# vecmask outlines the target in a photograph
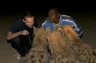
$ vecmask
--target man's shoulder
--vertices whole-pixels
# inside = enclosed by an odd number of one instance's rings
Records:
[[[43,21],[42,25],[45,25],[50,22],[48,18],[46,18],[44,22]]]
[[[24,23],[23,22],[22,20],[15,20],[10,27],[12,29],[13,28],[17,28],[22,27]]]
[[[61,15],[59,16],[63,19],[72,19],[72,17],[68,15]]]
[[[23,20],[21,19],[16,20],[17,23],[23,23]]]
[[[67,15],[60,15],[60,19],[65,22],[66,21],[70,22],[74,22],[74,20],[71,16]]]
[[[42,27],[43,26],[47,24],[47,20],[46,20],[42,23]]]
[[[16,19],[13,25],[17,25],[24,24],[23,20],[22,19],[18,19],[17,21]]]

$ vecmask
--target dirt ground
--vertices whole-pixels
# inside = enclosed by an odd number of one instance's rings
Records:
[[[7,16],[3,15],[1,16],[0,17],[0,63],[18,63],[18,59],[17,61],[16,56],[17,52],[11,47],[9,43],[6,42],[6,36],[10,26],[14,21],[16,17],[17,16],[11,15],[5,15]],[[93,13],[84,13],[86,14],[82,13],[74,13],[70,14],[69,12],[69,16],[70,15],[80,23],[83,31],[84,33],[84,35],[82,39],[83,41],[93,46],[94,47],[95,47],[96,41],[96,27],[95,29],[96,25],[96,12],[95,14]],[[44,18],[43,19],[41,15],[42,20],[41,18],[38,23],[39,23],[39,27],[42,22],[43,22]]]

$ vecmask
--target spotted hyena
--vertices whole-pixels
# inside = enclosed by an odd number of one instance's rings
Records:
[[[35,36],[33,42],[33,46],[31,50],[30,49],[29,58],[29,63],[96,63],[96,49],[94,49],[89,45],[83,42],[82,39],[79,38],[77,34],[73,29],[71,26],[66,26],[62,27],[62,29],[57,30],[53,32],[50,32],[45,30],[41,28],[36,31]]]
[[[80,39],[75,31],[74,31],[72,27],[68,26],[64,26],[63,29],[64,33],[64,37],[65,41],[69,48],[72,53],[74,53],[78,60],[79,58],[80,62],[81,63],[96,63],[96,50],[95,52],[96,49],[93,49],[92,46],[91,46],[88,44],[84,43],[82,39]],[[66,41],[66,39],[67,39],[67,40]]]
[[[75,32],[71,26],[65,26],[61,29],[63,30],[60,30],[50,33],[48,37],[48,41],[50,45],[51,52],[52,54],[54,59],[50,62],[54,63],[96,63],[96,49],[94,49],[89,45],[83,42],[82,39],[80,39],[76,32]]]
[[[61,32],[62,31],[58,32],[60,31],[53,31],[55,32],[51,32],[48,36],[48,40],[49,46],[52,56],[53,60],[51,60],[51,63],[80,63],[80,62],[73,53],[69,52],[71,51],[66,48],[68,47],[65,41],[64,36]]]
[[[48,45],[46,37],[47,35],[46,29],[45,31],[43,28],[39,28],[41,29],[37,29],[37,31],[35,33],[34,40],[33,41],[32,48],[29,53],[28,62],[31,63],[49,63],[50,62],[50,58],[51,58],[50,54],[48,50]]]

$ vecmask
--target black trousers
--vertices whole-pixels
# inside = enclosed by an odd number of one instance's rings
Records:
[[[19,37],[15,37],[17,38],[12,39],[10,43],[11,43],[11,46],[17,50],[17,52],[22,56],[20,57],[25,57],[28,52],[32,46],[32,41],[31,43],[29,39],[25,37],[26,38],[22,37],[24,38]]]

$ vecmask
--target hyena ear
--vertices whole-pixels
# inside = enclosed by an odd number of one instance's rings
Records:
[[[70,39],[79,39],[79,36],[78,35],[74,30],[72,26],[70,26],[67,25],[63,27],[63,29],[65,33],[69,38]]]

